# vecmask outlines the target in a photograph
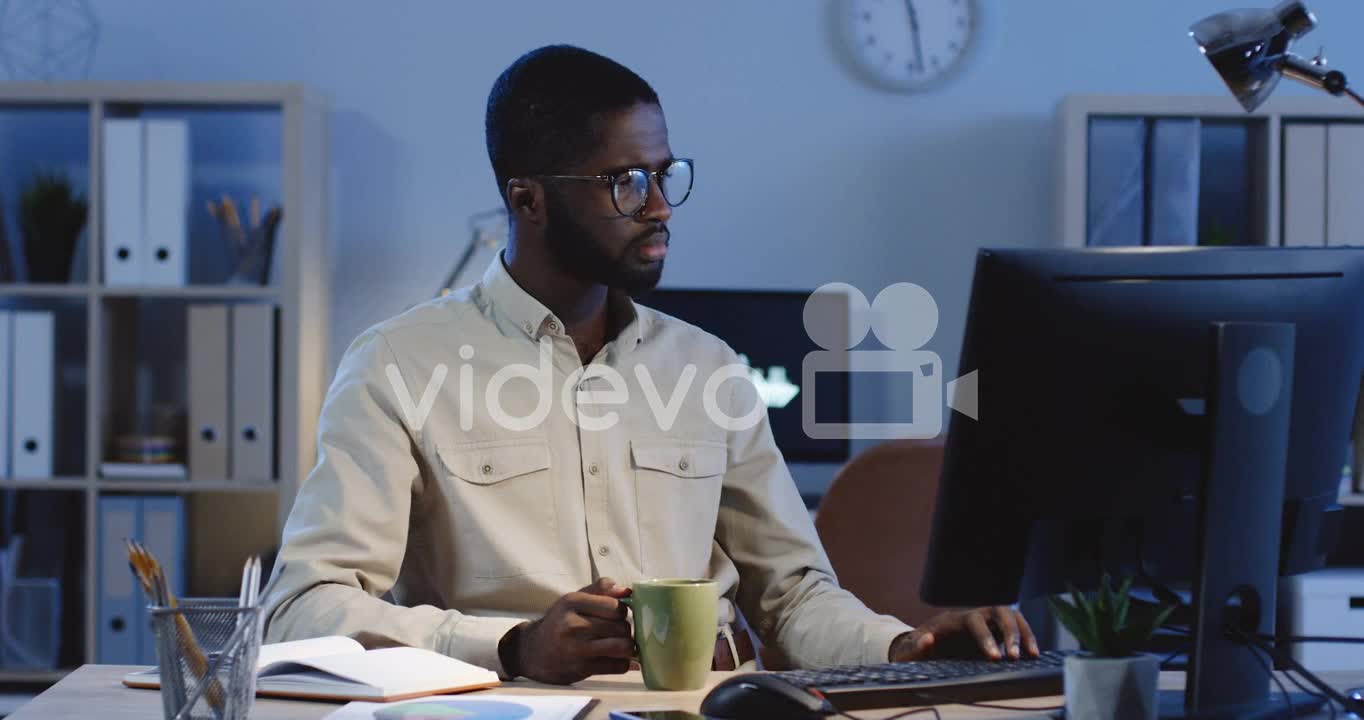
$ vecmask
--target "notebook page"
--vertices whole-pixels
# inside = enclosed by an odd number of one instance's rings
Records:
[[[408,647],[396,647],[368,651],[360,654],[345,654],[297,660],[297,663],[353,682],[379,689],[386,695],[477,685],[497,681],[497,673],[427,650]]]
[[[273,664],[284,662],[292,662],[335,655],[360,654],[365,652],[364,647],[359,642],[347,637],[334,636],[262,645],[259,651],[256,667],[258,673],[268,671]]]
[[[480,713],[495,717],[515,717],[530,720],[573,720],[582,715],[594,699],[589,696],[540,696],[479,693],[459,696],[437,696],[385,704],[365,702],[352,702],[327,716],[325,720],[374,720],[387,716],[404,718],[404,712],[413,713],[405,717],[421,717],[416,710],[427,710],[430,717],[478,717]]]

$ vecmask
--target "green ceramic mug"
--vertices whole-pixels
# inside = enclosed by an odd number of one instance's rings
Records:
[[[674,691],[699,689],[704,686],[712,666],[717,631],[718,609],[718,587],[715,581],[700,579],[656,579],[634,583],[631,596],[620,600],[633,611],[636,646],[645,684],[649,689]]]

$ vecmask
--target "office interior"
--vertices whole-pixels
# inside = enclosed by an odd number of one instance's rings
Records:
[[[0,400],[0,688],[11,712],[85,664],[155,665],[158,648],[122,541],[135,537],[159,555],[181,597],[237,597],[245,559],[260,555],[267,579],[294,496],[317,459],[318,412],[344,353],[365,329],[479,279],[507,240],[507,219],[486,154],[483,113],[493,79],[522,53],[547,44],[575,44],[628,65],[658,90],[674,152],[696,160],[695,188],[668,223],[673,238],[659,290],[641,301],[720,336],[750,365],[793,480],[840,574],[873,609],[912,616],[932,609],[917,596],[947,434],[956,422],[981,422],[974,378],[961,361],[979,252],[1163,245],[1311,247],[1364,245],[1364,106],[1287,79],[1253,112],[1240,106],[1189,35],[1192,22],[1230,8],[1225,1],[925,0],[923,32],[940,34],[924,81],[910,81],[885,66],[905,40],[897,3],[857,0],[691,3],[295,0],[210,3],[151,0],[13,0],[0,6],[0,361],[5,373]],[[1279,592],[1325,609],[1296,618],[1298,634],[1364,635],[1358,607],[1364,594],[1364,430],[1358,419],[1338,430],[1338,535],[1314,572],[1282,580]],[[926,340],[910,348],[872,332],[840,352],[907,356],[908,372],[846,372],[809,383],[802,366],[824,348],[807,331],[806,304],[817,290],[851,298],[848,314],[875,303],[874,331],[909,312]],[[1364,6],[1348,0],[1312,0],[1318,24],[1294,49],[1364,79]],[[1364,671],[1364,651],[1303,650],[1309,668]],[[818,420],[863,430],[821,440],[807,432],[806,399],[817,394]],[[1038,633],[1051,647],[1075,647],[1041,605]],[[925,423],[924,392],[940,392],[939,423]],[[1124,458],[1091,467],[1099,485]],[[1084,439],[1053,438],[1056,453]],[[1340,395],[1364,399],[1358,381]]]

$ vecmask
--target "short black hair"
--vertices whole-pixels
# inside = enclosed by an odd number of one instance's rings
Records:
[[[659,105],[658,95],[650,85],[630,69],[602,55],[571,45],[550,45],[527,52],[510,65],[496,80],[488,97],[485,120],[487,150],[503,201],[509,178],[561,172],[590,153],[596,139],[594,121],[600,114],[625,109],[641,103]]]

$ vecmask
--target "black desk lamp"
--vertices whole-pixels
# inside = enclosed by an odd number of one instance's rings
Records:
[[[1282,75],[1338,96],[1347,95],[1364,106],[1364,98],[1348,86],[1345,75],[1339,71],[1325,69],[1326,61],[1321,55],[1309,60],[1289,52],[1290,45],[1316,27],[1316,18],[1300,0],[1285,0],[1271,9],[1234,10],[1209,16],[1191,26],[1190,34],[1237,99],[1249,113],[1258,107],[1273,91]]]

